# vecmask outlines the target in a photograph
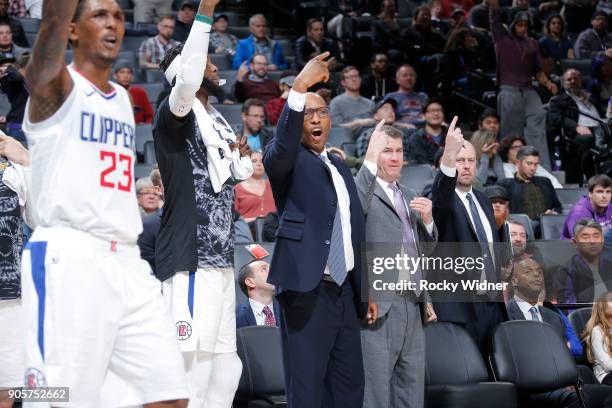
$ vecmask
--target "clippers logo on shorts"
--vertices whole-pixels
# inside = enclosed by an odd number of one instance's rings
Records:
[[[44,376],[41,371],[35,368],[28,368],[25,373],[25,379],[24,383],[26,388],[33,388],[44,387],[47,385],[46,380]]]
[[[177,333],[178,339],[181,341],[189,339],[192,333],[192,328],[190,324],[188,322],[184,321],[179,321],[176,323]]]

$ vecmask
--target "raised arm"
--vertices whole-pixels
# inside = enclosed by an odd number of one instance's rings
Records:
[[[202,0],[199,5],[198,12],[180,56],[177,56],[174,63],[180,58],[180,66],[177,71],[176,83],[172,89],[169,100],[170,109],[173,114],[178,117],[185,117],[190,111],[197,92],[201,86],[206,66],[210,33],[215,6],[219,3],[219,0]]]
[[[46,0],[43,5],[42,17],[30,61],[26,68],[25,75],[26,85],[30,93],[29,109],[28,113],[31,122],[40,122],[52,116],[62,105],[71,91],[73,84],[65,65],[65,52],[70,34],[74,32],[75,25],[71,22],[75,13],[78,0]]]
[[[502,17],[499,0],[489,0],[489,8],[490,30],[495,42],[499,41],[505,35],[505,30],[502,24]]]

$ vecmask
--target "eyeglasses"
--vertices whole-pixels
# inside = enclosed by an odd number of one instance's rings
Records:
[[[304,112],[304,117],[307,121],[313,118],[315,111],[319,117],[325,117],[329,116],[329,108],[327,107],[321,107],[319,108],[309,109],[305,109]]]

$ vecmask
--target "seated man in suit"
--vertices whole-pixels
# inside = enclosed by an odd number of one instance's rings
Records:
[[[248,263],[241,268],[239,272],[238,282],[241,289],[249,299],[245,302],[236,306],[236,327],[239,328],[247,326],[263,325],[270,326],[278,326],[278,306],[274,299],[274,293],[275,289],[274,285],[267,283],[269,264],[261,260],[255,260]]]

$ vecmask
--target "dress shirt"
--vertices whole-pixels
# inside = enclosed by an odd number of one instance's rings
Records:
[[[313,153],[321,157],[321,159],[328,168],[332,176],[332,180],[337,197],[337,203],[339,209],[341,220],[344,247],[345,263],[348,271],[352,270],[354,266],[354,250],[352,246],[351,220],[350,205],[350,197],[343,178],[342,177],[335,166],[330,162],[326,151],[320,153],[312,151]],[[298,112],[302,112],[305,106],[306,96],[304,93],[300,93],[292,89],[289,93],[287,101],[289,108]],[[329,275],[329,266],[327,264],[324,273]]]
[[[534,305],[531,304],[519,297],[519,296],[515,295],[514,298],[516,302],[524,316],[526,320],[533,320],[530,310]],[[536,304],[535,307],[537,312],[538,321],[542,321],[542,317],[538,306]]]
[[[388,197],[390,202],[394,205],[394,192],[389,186],[390,183],[385,181],[379,177],[376,177],[377,182],[382,188],[385,193]],[[363,164],[372,174],[377,175],[378,169],[376,164],[367,160],[364,160]],[[434,227],[434,223],[432,219],[431,223],[425,224],[428,234],[432,237]],[[404,200],[408,213],[410,210],[410,208],[406,202],[404,196]],[[415,231],[413,231],[413,235],[416,237],[417,235]],[[395,182],[398,183],[399,179]]]
[[[276,321],[276,315],[275,317],[273,303],[272,301],[269,305],[265,305],[249,297],[249,302],[252,310],[255,317],[256,323],[259,327],[265,325],[265,321],[266,317],[263,311],[264,307],[268,306]]]

